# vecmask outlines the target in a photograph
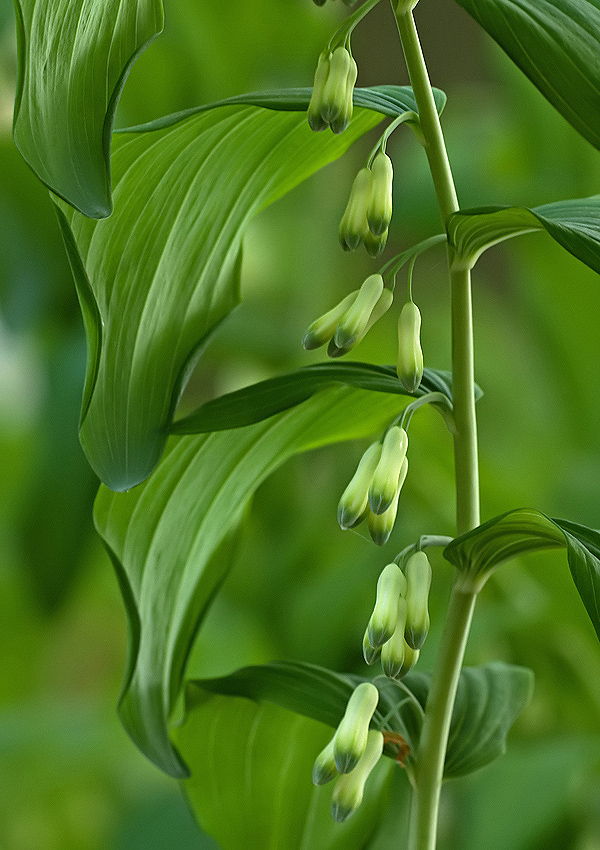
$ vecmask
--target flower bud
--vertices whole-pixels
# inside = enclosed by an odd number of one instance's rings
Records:
[[[367,213],[368,226],[374,236],[380,237],[387,231],[392,215],[392,195],[393,167],[390,158],[381,151],[376,156],[371,167],[372,179],[372,190]]]
[[[398,565],[390,562],[382,571],[377,582],[377,593],[376,602],[368,626],[368,637],[372,648],[379,648],[393,635],[398,623],[398,605],[399,597],[404,595],[406,588],[406,577]]]
[[[362,682],[353,692],[348,702],[345,713],[335,733],[333,740],[333,752],[337,770],[341,773],[348,773],[353,770],[365,750],[370,723],[378,703],[379,693],[375,685],[369,682]]]
[[[379,274],[372,274],[364,281],[354,302],[341,318],[338,325],[333,338],[338,349],[350,350],[365,333],[371,315],[383,292],[383,277]]]
[[[382,665],[385,675],[396,680],[403,678],[415,665],[419,656],[419,650],[412,649],[405,641],[402,633],[400,630],[382,647],[381,654]]]
[[[306,331],[303,337],[302,342],[303,347],[307,350],[315,349],[325,344],[333,335],[340,319],[352,304],[358,295],[358,290],[355,290],[344,298],[339,304],[313,322]]]
[[[423,374],[423,357],[420,342],[420,335],[421,317],[418,307],[410,300],[403,307],[400,314],[398,325],[398,337],[399,341],[397,371],[398,376],[405,389],[409,392],[415,392],[421,382]]]
[[[363,640],[363,654],[365,661],[368,665],[372,665],[376,662],[380,655],[380,649],[372,646],[369,639],[368,628],[365,632]]]
[[[348,69],[346,83],[345,104],[338,117],[331,121],[331,130],[336,134],[342,133],[348,126],[353,114],[353,94],[358,72],[357,66],[355,60],[347,50],[349,58]]]
[[[403,462],[398,483],[398,488],[395,496],[389,507],[382,514],[376,514],[369,510],[368,519],[369,531],[374,542],[378,545],[384,545],[388,540],[392,532],[396,517],[399,497],[402,485],[406,477],[408,466],[408,461],[406,457]]]
[[[362,168],[356,176],[352,185],[348,202],[339,227],[339,239],[343,250],[355,250],[368,233],[367,210],[372,191],[372,172],[367,168]]]
[[[369,229],[364,238],[364,244],[368,254],[373,258],[377,258],[383,251],[387,242],[388,234],[387,228],[381,236],[375,236]]]
[[[319,57],[317,68],[315,74],[312,93],[307,112],[308,122],[312,130],[319,131],[326,129],[328,123],[321,115],[321,108],[323,101],[324,91],[329,74],[330,66],[330,59],[331,55],[328,51],[324,51]]]
[[[368,507],[368,494],[373,474],[381,454],[381,444],[377,442],[372,444],[364,453],[359,463],[355,473],[343,494],[338,505],[337,516],[340,527],[344,530],[354,527],[363,519]]]
[[[332,52],[329,63],[329,72],[324,87],[320,107],[320,114],[323,120],[329,125],[337,121],[347,111],[348,91],[348,83],[355,66],[354,61],[349,52],[344,46],[339,46]]]
[[[332,814],[335,820],[340,823],[347,819],[360,805],[363,799],[364,787],[369,776],[382,755],[384,740],[382,732],[372,729],[368,734],[365,750],[355,768],[351,773],[341,776],[337,781],[332,795],[331,806]]]
[[[398,426],[393,426],[386,434],[383,441],[381,456],[374,474],[369,492],[369,505],[374,514],[380,514],[387,510],[392,503],[398,489],[399,480],[408,445],[408,437],[406,431]]]
[[[406,567],[406,579],[407,583],[406,596],[407,612],[404,636],[409,646],[416,650],[420,649],[426,638],[429,629],[430,621],[428,611],[428,598],[432,573],[430,564],[426,553],[422,551],[417,551],[409,558]]]
[[[319,754],[316,759],[314,764],[312,777],[314,785],[320,785],[325,784],[335,777],[338,773],[335,763],[333,752],[333,738]]]
[[[386,675],[391,678],[398,678],[403,667],[405,657],[406,643],[404,639],[404,627],[406,615],[406,602],[403,596],[399,596],[397,605],[396,620],[396,627],[392,635],[383,645],[381,649],[381,658],[383,670]]]

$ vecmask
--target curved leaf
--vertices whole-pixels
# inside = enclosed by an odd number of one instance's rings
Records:
[[[37,175],[51,190],[88,216],[99,218],[110,215],[112,209],[110,183],[110,142],[115,111],[129,69],[140,53],[163,30],[162,0],[16,0],[17,22],[19,41],[19,70],[14,119],[14,140],[22,155]]]
[[[367,390],[418,397],[430,392],[441,392],[451,401],[451,373],[425,369],[421,385],[415,393],[408,393],[399,380],[394,367],[352,362],[326,363],[309,365],[291,373],[257,383],[207,402],[198,409],[172,425],[171,432],[179,434],[207,432],[235,428],[257,422],[297,405],[321,390],[341,384]]]
[[[303,113],[268,110],[251,104],[261,96],[247,94],[238,104],[199,109],[170,123],[158,122],[156,128],[115,134],[112,155],[115,211],[109,220],[91,221],[60,202],[61,220],[80,298],[84,293],[87,333],[93,337],[79,437],[89,461],[101,480],[114,490],[125,490],[144,480],[158,463],[180,392],[208,336],[239,301],[240,249],[243,233],[253,216],[324,165],[340,156],[358,137],[381,121],[382,114],[358,108],[349,128],[339,136],[312,133]],[[399,89],[396,110],[402,113],[407,89]],[[388,109],[394,101],[389,88],[384,99]]]
[[[459,4],[486,30],[566,120],[594,146],[600,150],[600,40],[600,0],[456,0]]]
[[[483,585],[493,570],[501,563],[526,552],[554,548],[566,548],[569,567],[576,587],[597,634],[600,640],[600,532],[566,520],[552,519],[538,511],[530,509],[520,509],[508,512],[489,521],[452,541],[444,550],[444,556],[478,586]]]
[[[538,230],[544,230],[560,245],[596,272],[600,274],[600,194],[589,198],[568,200],[540,206],[530,209],[518,207],[491,207],[460,211],[449,217],[447,224],[450,244],[455,248],[458,258],[468,267],[472,267],[484,250],[511,237]]]
[[[505,751],[507,734],[514,721],[529,702],[533,688],[533,674],[525,668],[495,662],[476,668],[462,668],[451,723],[444,772],[445,779],[465,775],[489,763]],[[268,665],[243,668],[226,677],[188,682],[186,693],[186,708],[188,712],[205,699],[206,692],[220,694],[243,696],[259,701],[268,701],[327,724],[335,729],[343,716],[349,696],[358,683],[366,680],[361,677],[341,674],[311,664],[296,662],[275,662]],[[420,731],[420,719],[426,703],[431,676],[412,670],[400,683],[383,676],[372,680],[380,692],[380,699],[371,723],[373,728],[401,734],[411,746],[407,764],[413,764]],[[392,745],[386,745],[386,754],[395,757],[396,753]]]
[[[357,812],[343,824],[336,824],[330,812],[331,785],[315,787],[311,780],[314,759],[327,742],[332,731],[325,725],[271,704],[253,702],[244,698],[205,694],[186,716],[184,723],[173,731],[175,740],[191,769],[191,778],[182,783],[185,793],[204,830],[218,841],[223,850],[246,850],[250,848],[298,850],[360,850],[368,845],[387,807],[392,766],[386,759],[380,762],[366,784],[363,802]]]
[[[95,523],[113,559],[127,608],[130,630],[129,662],[119,711],[126,729],[147,757],[167,772],[177,776],[186,775],[186,768],[168,738],[168,717],[178,693],[188,652],[201,618],[231,564],[231,558],[219,557],[233,529],[237,526],[254,491],[269,474],[293,454],[336,441],[366,436],[388,424],[400,412],[399,398],[393,395],[374,396],[359,389],[331,389],[276,417],[244,429],[173,439],[156,471],[146,483],[126,493],[115,493],[101,486],[96,502]]]

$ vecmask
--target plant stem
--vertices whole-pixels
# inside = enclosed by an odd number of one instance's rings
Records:
[[[434,850],[436,843],[437,819],[450,722],[477,592],[456,582],[453,587],[445,625],[428,697],[416,759],[408,850]],[[473,333],[470,275],[468,270],[452,268],[453,252],[448,251],[451,293],[453,401],[456,430],[454,441],[457,527],[457,534],[464,533],[479,524],[479,497],[476,417],[475,413]],[[411,83],[418,108],[425,149],[443,223],[459,206],[438,114],[412,13],[398,10],[396,0],[391,0],[395,15]]]

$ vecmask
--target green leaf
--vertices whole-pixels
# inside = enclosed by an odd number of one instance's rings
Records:
[[[202,616],[231,565],[231,558],[218,557],[237,526],[253,493],[267,475],[295,453],[337,441],[365,437],[382,428],[399,413],[401,402],[396,395],[373,395],[362,390],[339,388],[324,392],[289,411],[243,429],[172,439],[163,459],[150,480],[127,493],[115,493],[101,486],[96,502],[94,520],[114,563],[127,609],[130,631],[129,662],[119,711],[128,733],[149,758],[171,775],[186,775],[186,769],[168,737],[168,718],[179,691],[187,655]]]
[[[456,0],[459,4],[484,28],[566,120],[594,146],[600,150],[600,0]]]
[[[555,548],[566,548],[569,567],[576,587],[597,634],[600,640],[600,532],[566,520],[552,519],[540,512],[530,509],[520,509],[508,512],[489,521],[452,541],[444,550],[444,556],[478,586],[482,586],[495,568],[501,563],[526,552]]]
[[[19,69],[14,118],[14,137],[17,147],[36,174],[51,190],[88,216],[99,218],[110,215],[112,208],[110,182],[110,142],[115,111],[127,75],[135,59],[163,28],[162,0],[16,0],[16,13],[19,44]]]
[[[450,216],[447,222],[449,241],[456,251],[458,258],[468,267],[472,267],[484,250],[511,237],[538,230],[544,230],[560,245],[596,272],[600,274],[600,194],[589,198],[568,200],[540,206],[530,209],[518,207],[491,207],[460,211]]]
[[[206,107],[114,136],[112,155],[115,210],[109,219],[94,222],[60,202],[60,219],[84,314],[90,348],[80,431],[81,443],[92,467],[104,483],[116,490],[127,490],[151,474],[162,453],[180,393],[209,335],[238,302],[242,236],[253,216],[326,164],[340,156],[357,138],[381,121],[381,113],[358,108],[349,128],[339,136],[311,132],[303,113],[271,110],[253,105],[254,101],[265,102],[266,93],[238,98],[235,105]],[[363,97],[387,110],[402,114],[410,92],[405,88],[363,93]],[[267,97],[275,103],[287,95],[270,92]]]
[[[198,409],[172,425],[171,432],[180,434],[207,432],[235,428],[257,422],[297,405],[321,390],[337,385],[345,385],[367,390],[419,397],[430,392],[441,392],[452,402],[450,373],[425,369],[422,382],[416,393],[408,393],[399,381],[394,367],[352,362],[326,363],[309,365],[291,373],[257,383],[207,402]]]
[[[495,662],[476,668],[462,668],[451,723],[444,772],[445,779],[465,775],[491,762],[505,751],[507,734],[514,721],[531,699],[534,675],[527,669]],[[343,716],[349,696],[358,683],[366,680],[358,676],[344,675],[314,665],[297,662],[276,662],[268,665],[243,668],[228,676],[215,679],[190,681],[186,691],[186,707],[189,712],[210,693],[244,696],[259,701],[268,701],[336,727]],[[373,680],[380,691],[380,699],[371,724],[372,728],[400,733],[412,747],[407,766],[412,766],[420,732],[420,724],[430,685],[431,675],[412,670],[400,683],[382,676]],[[395,757],[396,753],[392,745],[386,745],[386,754]]]
[[[223,850],[246,850],[250,848],[298,850],[360,850],[368,845],[387,807],[392,766],[386,759],[380,762],[366,784],[363,803],[347,822],[337,825],[330,812],[331,786],[314,787],[311,780],[313,761],[332,735],[329,727],[271,704],[204,693],[187,715],[183,724],[174,730],[175,740],[191,769],[191,778],[183,782],[183,788],[203,829],[218,841]]]

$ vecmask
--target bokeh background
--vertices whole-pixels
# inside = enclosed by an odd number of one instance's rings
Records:
[[[217,848],[197,828],[177,785],[144,760],[119,726],[115,709],[125,662],[127,623],[112,568],[91,525],[91,508],[97,484],[77,443],[78,412],[84,373],[85,343],[77,301],[49,196],[14,150],[10,130],[15,74],[14,20],[11,0],[0,0],[0,657],[0,846],[5,850],[145,850]],[[244,664],[291,657],[362,673],[361,641],[380,567],[420,533],[452,533],[453,502],[451,441],[435,414],[424,409],[411,425],[411,471],[403,492],[399,522],[384,552],[336,526],[335,504],[366,445],[346,445],[316,452],[288,463],[257,492],[234,566],[200,633],[188,671],[194,675],[219,675]],[[600,524],[599,278],[541,234],[515,239],[483,256],[475,275],[477,378],[486,394],[479,404],[483,518],[526,505],[596,527]],[[441,815],[441,847],[495,850],[597,850],[600,846],[600,648],[570,579],[564,556],[550,553],[503,565],[481,595],[467,653],[468,664],[499,658],[535,669],[536,697],[512,730],[507,756],[469,779],[448,784]],[[484,33],[450,0],[422,0],[416,12],[433,82],[449,94],[443,123],[463,207],[499,203],[532,205],[595,193],[600,187],[600,154],[589,147],[545,102]],[[246,238],[242,304],[218,332],[191,382],[182,405],[190,407],[205,398],[320,358],[302,351],[299,341],[306,325],[377,268],[367,256],[342,254],[335,232],[354,175],[375,141],[371,137],[259,217]],[[339,2],[317,9],[310,0],[165,0],[167,29],[135,66],[123,94],[117,124],[124,126],[245,91],[278,86],[310,85],[317,56],[345,9]],[[441,229],[423,154],[408,130],[399,130],[388,147],[395,164],[395,212],[386,257]],[[426,365],[449,368],[448,298],[441,250],[418,261],[413,286],[421,310]],[[361,85],[408,82],[386,2],[357,29],[353,43]],[[450,567],[435,553],[431,633],[419,666],[431,667],[450,580]],[[388,315],[361,345],[355,359],[386,363],[395,361],[395,315]]]

